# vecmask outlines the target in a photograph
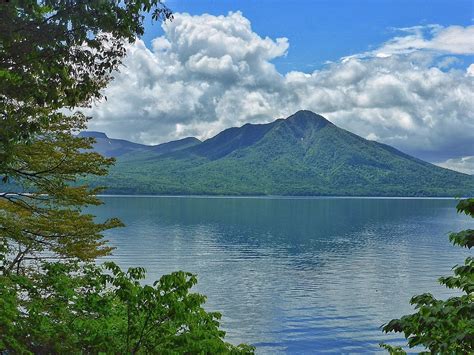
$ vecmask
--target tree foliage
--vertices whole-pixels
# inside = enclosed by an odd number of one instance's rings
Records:
[[[151,12],[154,19],[169,19],[173,14],[158,0],[136,0],[114,1],[93,0],[81,1],[47,0],[13,0],[0,2],[0,179],[0,249],[2,260],[0,271],[7,273],[15,269],[19,272],[24,261],[48,257],[88,260],[107,254],[110,250],[102,239],[102,230],[121,225],[118,220],[113,219],[100,224],[94,222],[93,216],[80,213],[83,207],[101,203],[94,195],[102,189],[77,184],[77,179],[89,175],[104,175],[113,161],[87,151],[93,140],[74,137],[73,133],[86,128],[87,119],[79,112],[64,114],[89,105],[93,100],[101,97],[101,91],[112,78],[111,73],[118,68],[126,52],[126,45],[144,32],[143,21],[146,12]]]
[[[33,260],[48,258],[74,258],[80,260],[90,260],[109,253],[111,249],[102,238],[102,232],[107,229],[121,225],[120,221],[113,219],[97,224],[91,214],[82,214],[82,207],[89,205],[97,205],[101,202],[95,195],[100,189],[90,189],[86,186],[73,183],[78,179],[89,174],[104,175],[114,160],[104,158],[96,153],[82,151],[90,147],[91,139],[76,138],[71,131],[85,128],[86,118],[78,114],[69,117],[59,114],[51,118],[47,129],[42,129],[42,134],[31,138],[28,142],[19,142],[12,146],[11,154],[14,159],[4,166],[4,172],[10,181],[14,182],[17,191],[4,190],[8,185],[4,185],[0,196],[0,248],[2,262],[0,266],[0,273],[23,272],[27,265],[31,266]]]
[[[27,140],[32,134],[41,132],[50,119],[54,119],[55,111],[62,108],[72,109],[90,104],[91,100],[102,97],[100,91],[111,80],[111,72],[118,68],[126,52],[125,43],[133,41],[144,32],[143,21],[145,12],[152,12],[153,19],[167,19],[172,17],[171,12],[162,4],[161,0],[114,0],[108,1],[98,0],[76,1],[54,0],[13,0],[0,2],[0,165],[14,158],[9,154],[12,145],[21,140]]]
[[[82,212],[85,207],[102,203],[96,196],[101,187],[93,188],[80,182],[87,176],[104,176],[114,161],[89,150],[94,139],[77,137],[76,133],[86,128],[87,118],[76,110],[101,97],[101,91],[112,78],[111,73],[119,68],[127,44],[143,33],[144,13],[151,12],[154,19],[169,19],[173,15],[159,0],[92,0],[82,1],[48,0],[13,0],[0,1],[0,353],[251,353],[254,348],[243,345],[236,347],[224,342],[224,332],[219,329],[219,313],[207,313],[202,306],[206,297],[189,291],[196,282],[194,275],[182,271],[164,276],[152,286],[142,285],[144,270],[136,267],[124,272],[111,262],[97,267],[94,259],[109,254],[112,249],[103,238],[103,231],[122,225],[118,219],[112,219],[99,223],[89,214]]]
[[[474,257],[467,257],[463,265],[457,265],[453,267],[454,276],[440,277],[439,282],[448,288],[458,290],[462,295],[443,300],[438,300],[431,293],[426,293],[413,297],[410,302],[418,312],[404,316],[399,319],[393,319],[382,328],[386,332],[399,332],[404,334],[410,348],[417,346],[422,346],[429,349],[431,353],[469,354],[474,352]],[[453,244],[471,249],[474,245],[474,230],[465,230],[460,232],[450,234],[449,239]],[[457,208],[458,212],[466,214],[474,218],[474,198],[459,201]],[[404,354],[403,348],[382,344],[391,354]]]
[[[157,353],[194,353],[231,354],[252,353],[254,348],[246,345],[233,346],[222,339],[226,333],[219,329],[220,313],[205,312],[202,306],[205,301],[204,296],[189,291],[196,282],[196,277],[190,273],[178,272],[163,276],[151,286],[139,284],[145,275],[144,268],[131,268],[125,273],[114,263],[105,263],[101,268],[90,263],[80,267],[77,263],[43,263],[42,267],[46,272],[37,274],[34,279],[19,275],[9,278],[0,278],[0,351],[7,350],[19,353]]]

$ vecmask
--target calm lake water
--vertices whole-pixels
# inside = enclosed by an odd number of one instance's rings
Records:
[[[147,269],[149,282],[178,269],[198,274],[199,282],[195,290],[208,295],[207,310],[223,312],[222,324],[227,333],[227,340],[233,343],[246,342],[255,344],[258,353],[362,353],[379,352],[378,342],[385,341],[396,344],[401,342],[400,336],[383,334],[379,327],[390,319],[412,312],[408,299],[414,294],[429,292],[444,298],[453,294],[436,283],[439,276],[449,275],[452,266],[463,261],[469,252],[449,245],[448,232],[474,227],[469,217],[456,214],[454,200],[432,199],[253,198],[149,197],[103,197],[105,205],[93,210],[99,219],[117,216],[128,226],[108,233],[108,240],[117,248],[111,258],[123,267],[142,266]]]

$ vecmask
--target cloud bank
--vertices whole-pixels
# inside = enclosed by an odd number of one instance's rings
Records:
[[[272,39],[260,36],[252,30],[251,23],[239,11],[223,16],[175,14],[175,20],[163,25],[164,35],[155,39],[150,50],[139,40],[129,47],[125,65],[105,92],[107,100],[96,105],[89,113],[94,117],[89,128],[107,132],[110,136],[151,144],[189,136],[207,138],[226,128],[250,122],[256,123],[269,122],[276,118],[285,117],[300,109],[308,109],[323,115],[336,124],[364,137],[392,145],[410,154],[436,162],[474,155],[474,64],[463,70],[456,69],[459,55],[468,56],[474,54],[474,26],[464,27],[457,26],[443,27],[435,25],[400,29],[402,35],[393,38],[373,51],[349,56],[310,73],[295,71],[282,75],[272,63],[273,59],[286,55],[289,49],[289,41],[285,38]]]
[[[474,175],[474,156],[467,156],[467,157],[448,159],[447,161],[440,163],[436,164],[438,165],[445,168],[462,172],[467,174]]]

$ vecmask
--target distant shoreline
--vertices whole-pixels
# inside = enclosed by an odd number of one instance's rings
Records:
[[[137,195],[129,194],[100,194],[96,197],[124,197],[131,198],[129,197],[148,198],[195,198],[218,199],[270,199],[293,200],[332,199],[376,199],[381,200],[385,199],[390,200],[430,200],[434,199],[439,200],[455,200],[468,198],[470,197],[447,197],[435,196],[431,197],[423,196],[310,196],[295,196],[273,195],[256,195],[252,196],[228,195],[158,195],[136,194]]]
[[[311,195],[204,195],[206,194],[200,195],[196,194],[192,195],[154,194],[98,194],[97,197],[129,197],[152,198],[196,198],[219,199],[291,199],[295,200],[326,199],[368,199],[409,200],[437,199],[440,200],[455,200],[471,198],[471,196],[452,197],[446,196],[349,196]],[[19,194],[16,192],[4,192],[0,191],[0,194],[13,195]],[[31,195],[33,193],[26,193],[22,192],[21,194],[25,196]],[[45,196],[47,194],[41,194]]]

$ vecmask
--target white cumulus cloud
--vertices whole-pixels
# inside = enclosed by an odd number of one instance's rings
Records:
[[[465,157],[449,159],[443,162],[437,163],[436,165],[449,169],[454,170],[465,173],[470,175],[474,175],[474,156],[469,156]]]
[[[239,11],[225,16],[175,14],[175,20],[163,25],[164,35],[155,39],[150,50],[139,40],[129,47],[124,67],[105,91],[108,100],[97,104],[89,113],[94,117],[89,128],[104,131],[111,136],[152,144],[192,135],[201,138],[207,138],[228,127],[241,125],[247,122],[269,122],[278,117],[285,117],[300,109],[308,109],[321,114],[339,126],[362,136],[392,145],[406,152],[433,161],[439,161],[455,157],[474,155],[474,64],[465,70],[453,69],[450,64],[457,62],[455,55],[474,53],[473,36],[474,26],[464,27],[457,26],[445,27],[437,26],[403,29],[404,36],[395,37],[374,51],[346,57],[310,73],[296,71],[281,75],[272,63],[273,59],[286,55],[290,45],[286,38],[273,39],[260,36],[252,30],[251,23]]]

